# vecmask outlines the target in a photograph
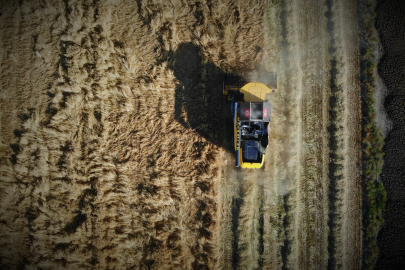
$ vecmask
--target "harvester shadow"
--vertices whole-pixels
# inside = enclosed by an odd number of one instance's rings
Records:
[[[228,99],[228,97],[223,95],[223,85],[225,72],[209,60],[203,58],[199,47],[191,43],[184,43],[179,45],[177,51],[162,51],[161,62],[168,62],[178,82],[175,92],[175,119],[186,128],[190,128],[209,141],[223,148],[233,154],[234,150],[232,146],[233,126],[233,120],[231,114],[231,103]],[[277,88],[277,83],[273,82],[272,74],[266,71],[264,67],[256,63],[254,70],[245,71],[244,79],[235,74],[232,78],[243,84],[252,81],[261,82],[273,88]],[[197,145],[196,148],[200,149],[202,145]]]
[[[186,128],[191,128],[202,137],[232,153],[233,153],[231,142],[233,132],[232,119],[230,109],[231,105],[226,96],[223,96],[222,92],[224,72],[213,63],[201,56],[199,47],[191,43],[182,43],[176,51],[164,51],[162,60],[168,62],[178,82],[175,92],[175,119]],[[205,145],[195,145],[196,152],[200,152],[204,149]]]

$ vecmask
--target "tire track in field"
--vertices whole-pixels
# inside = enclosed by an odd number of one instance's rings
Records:
[[[285,91],[286,98],[284,103],[287,107],[291,98],[292,99],[293,92],[291,88],[290,78],[292,77],[292,69],[290,65],[288,53],[290,48],[290,46],[287,40],[287,23],[286,19],[287,15],[287,9],[285,1],[282,1],[281,21],[282,25],[282,37],[283,39],[281,43],[282,47],[282,60],[284,67],[283,69],[285,74],[284,75],[286,79],[284,85],[283,91]],[[282,222],[282,226],[284,227],[283,244],[280,250],[282,262],[282,269],[287,269],[287,258],[291,251],[292,236],[289,230],[287,229],[290,225],[291,219],[289,211],[288,206],[287,198],[289,198],[288,194],[283,195],[283,204],[284,216]],[[291,131],[292,121],[289,109],[285,108],[286,114],[285,113],[286,121],[284,131],[285,134],[290,134]],[[290,157],[289,152],[285,151],[283,158],[284,165]]]
[[[238,233],[238,237],[239,241],[238,246],[240,257],[238,262],[237,269],[260,269],[262,255],[261,228],[261,213],[263,197],[263,176],[262,171],[254,170],[245,170],[241,173],[243,176],[243,181],[242,185],[243,195],[243,203],[240,209],[240,215]]]
[[[341,243],[339,235],[339,231],[341,231],[341,213],[338,201],[342,199],[342,190],[338,188],[343,180],[342,170],[341,169],[343,166],[342,162],[343,158],[337,150],[343,146],[339,143],[342,139],[341,112],[343,111],[341,98],[342,90],[337,84],[337,73],[336,46],[336,42],[333,34],[335,30],[335,26],[332,19],[333,15],[332,8],[333,4],[331,0],[327,0],[327,5],[328,9],[325,15],[328,20],[327,26],[330,37],[330,42],[329,53],[333,56],[331,60],[330,79],[331,96],[329,99],[329,111],[330,125],[328,126],[329,138],[329,147],[330,151],[329,156],[330,160],[329,165],[329,173],[328,173],[330,181],[329,190],[329,207],[328,226],[329,230],[328,243],[328,250],[329,256],[327,268],[330,269],[334,269],[342,267],[341,262],[342,257],[341,248]]]
[[[239,222],[241,211],[241,207],[244,201],[244,193],[242,188],[243,178],[242,174],[240,172],[236,174],[237,184],[237,192],[236,196],[232,200],[232,206],[231,210],[232,214],[232,231],[233,235],[232,242],[232,265],[233,269],[238,269],[240,263],[240,259],[239,230],[239,226],[240,222]]]

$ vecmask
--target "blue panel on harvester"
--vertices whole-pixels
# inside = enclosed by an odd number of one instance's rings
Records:
[[[254,161],[258,159],[260,143],[259,141],[258,141],[249,140],[245,141],[245,159],[248,160]]]

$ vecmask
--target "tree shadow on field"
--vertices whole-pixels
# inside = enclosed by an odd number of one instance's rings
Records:
[[[175,119],[186,128],[192,128],[201,136],[213,143],[224,148],[228,151],[233,152],[231,141],[233,128],[232,123],[232,119],[230,110],[231,104],[222,93],[224,72],[214,64],[201,56],[199,47],[191,43],[182,43],[175,52],[167,51],[163,52],[163,56],[162,61],[168,61],[170,66],[179,82],[175,92]],[[206,146],[202,145],[195,145],[196,152],[200,152]]]

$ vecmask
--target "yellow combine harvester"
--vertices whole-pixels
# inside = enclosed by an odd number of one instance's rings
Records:
[[[249,82],[248,76],[234,75],[226,75],[224,81],[223,94],[228,96],[228,100],[232,101],[231,109],[231,113],[233,117],[234,127],[233,143],[236,153],[236,167],[249,168],[261,168],[264,162],[265,152],[268,145],[269,137],[269,127],[271,112],[271,105],[267,100],[266,95],[277,90],[277,75],[273,73],[267,76],[265,80],[266,84],[259,82]]]

